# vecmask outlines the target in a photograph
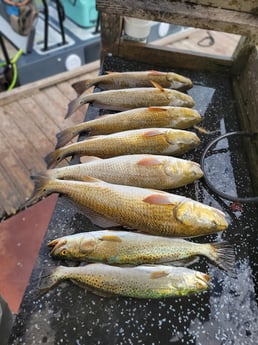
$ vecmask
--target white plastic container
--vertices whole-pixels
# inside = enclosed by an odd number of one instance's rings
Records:
[[[128,17],[124,17],[124,32],[128,39],[143,41],[147,40],[148,37],[150,32],[151,25],[151,21],[134,18]]]

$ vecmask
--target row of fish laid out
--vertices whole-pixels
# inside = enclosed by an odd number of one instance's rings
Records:
[[[68,104],[68,110],[65,117],[69,117],[84,104],[90,103],[95,106],[103,109],[116,110],[121,111],[140,107],[159,106],[170,106],[193,107],[195,103],[192,97],[183,92],[169,88],[165,88],[168,86],[173,87],[173,83],[167,83],[167,75],[169,74],[164,72],[161,79],[159,74],[157,79],[152,74],[150,79],[148,72],[141,73],[141,76],[148,76],[144,80],[144,88],[141,80],[131,73],[131,82],[134,77],[135,83],[126,83],[125,79],[123,85],[121,82],[122,78],[126,78],[125,73],[117,73],[112,75],[112,82],[108,89],[101,92],[83,93]],[[96,79],[91,82],[88,85],[93,84],[102,86]],[[186,89],[192,87],[192,83],[188,80]],[[106,76],[102,76],[102,81]],[[85,84],[87,85],[87,80]]]
[[[196,125],[202,120],[200,114],[192,108],[195,103],[192,97],[182,92],[170,89],[186,90],[193,86],[191,80],[177,74],[153,71],[133,72],[112,73],[76,83],[73,86],[79,96],[69,104],[66,117],[70,115],[83,104],[90,103],[98,108],[120,111],[120,113],[103,116],[64,130],[57,134],[57,148],[46,156],[47,171],[32,177],[35,186],[33,194],[27,204],[29,205],[52,193],[58,193],[65,196],[79,207],[92,222],[102,228],[123,227],[128,231],[118,231],[102,230],[58,238],[50,242],[51,254],[54,258],[69,259],[87,262],[85,266],[75,267],[58,266],[53,271],[43,271],[40,282],[40,289],[45,292],[62,280],[70,279],[77,284],[103,296],[119,295],[140,298],[160,298],[202,291],[208,289],[210,278],[207,274],[184,267],[168,266],[166,264],[198,255],[204,255],[223,269],[231,270],[233,263],[233,249],[226,243],[200,244],[191,242],[182,238],[196,237],[226,230],[228,226],[225,216],[220,210],[183,196],[161,190],[176,188],[190,183],[202,177],[203,173],[198,163],[170,156],[179,156],[198,146],[201,141],[194,132],[187,129]],[[83,163],[60,168],[54,168],[62,159],[74,155],[80,156]],[[71,144],[67,143],[80,133],[87,133],[87,139]],[[91,86],[102,88],[101,92],[83,93]]]
[[[130,231],[99,230],[90,232],[73,234],[52,240],[47,244],[51,249],[50,255],[56,259],[71,260],[93,263],[78,267],[70,267],[60,266],[52,270],[45,270],[42,274],[39,286],[41,293],[45,293],[61,281],[69,279],[83,287],[98,295],[105,296],[119,295],[137,298],[160,298],[185,295],[206,290],[209,286],[210,276],[202,272],[180,266],[176,267],[177,263],[175,261],[188,260],[200,255],[205,256],[223,269],[233,270],[234,257],[233,248],[227,243],[204,243],[200,244],[177,238],[167,238],[159,236],[148,235]]]

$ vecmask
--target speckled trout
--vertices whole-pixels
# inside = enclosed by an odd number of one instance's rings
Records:
[[[194,132],[184,130],[161,128],[151,128],[147,129],[138,129],[120,132],[96,137],[91,137],[81,141],[74,143],[68,145],[55,150],[47,155],[45,159],[48,168],[53,167],[66,157],[74,155],[79,155],[96,156],[102,158],[106,158],[123,155],[145,153],[178,156],[198,146],[200,142],[200,140]]]
[[[205,243],[195,243],[183,239],[149,235],[126,231],[101,230],[74,234],[54,239],[47,244],[51,249],[51,256],[60,259],[76,260],[90,262],[103,262],[108,264],[123,265],[156,264],[167,263],[192,257],[197,255],[201,255],[206,257],[225,270],[233,270],[234,260],[234,254],[233,247],[229,244],[225,242]]]
[[[201,121],[201,116],[196,110],[188,108],[167,106],[168,107],[160,107],[138,108],[125,111],[111,115],[105,115],[93,120],[87,121],[66,129],[57,134],[57,142],[56,149],[63,146],[76,136],[83,132],[87,133],[89,135],[109,134],[112,133],[134,129],[155,127],[164,128],[168,128],[185,129],[195,125]]]
[[[39,286],[41,294],[45,293],[62,281],[69,279],[81,287],[103,297],[120,296],[138,298],[162,298],[187,295],[191,293],[198,293],[208,289],[210,277],[205,273],[182,267],[176,267],[160,265],[156,266],[145,265],[134,267],[118,267],[100,263],[94,263],[83,266],[77,267],[71,267],[59,266],[50,271],[49,269],[42,272],[40,279]]]
[[[84,179],[84,182],[79,181],[52,179],[42,176],[33,176],[35,188],[33,194],[26,204],[31,204],[43,197],[49,194],[56,192],[62,194],[79,206],[84,208],[84,212],[92,222],[104,228],[111,227],[107,220],[115,225],[119,225],[126,226],[132,229],[137,229],[143,232],[174,237],[189,237],[205,235],[216,232],[225,230],[228,226],[224,214],[219,210],[183,196],[177,195],[162,191],[131,186],[112,184],[90,177]]]
[[[132,88],[141,87],[152,87],[152,81],[156,82],[160,85],[165,88],[169,88],[183,90],[187,90],[193,86],[192,81],[188,78],[182,75],[176,73],[170,72],[164,72],[152,70],[153,71],[143,71],[121,72],[109,72],[106,74],[76,82],[72,86],[76,91],[79,95],[89,88],[93,86],[97,86],[101,89],[105,90],[114,89]]]
[[[59,168],[46,170],[46,174],[52,178],[78,180],[83,181],[84,177],[91,176],[111,183],[158,189],[171,189],[186,185],[202,177],[203,173],[198,163],[188,160],[162,155],[134,154],[136,155],[127,155],[114,157],[105,159],[101,159],[96,157],[83,157],[84,164],[76,164]]]
[[[161,106],[172,106],[193,107],[195,103],[192,97],[180,91],[157,87],[149,87],[147,88],[135,88],[112,90],[108,90],[106,91],[89,93],[85,95],[83,94],[69,103],[66,118],[68,117],[82,105],[89,103],[98,108],[122,111],[140,107]]]

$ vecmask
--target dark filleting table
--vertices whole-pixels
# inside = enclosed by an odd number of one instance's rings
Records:
[[[73,344],[77,345],[100,344],[146,344],[246,345],[257,344],[258,334],[257,281],[257,238],[258,218],[257,205],[250,203],[234,207],[230,201],[221,198],[208,188],[203,179],[190,185],[176,189],[173,193],[183,194],[209,205],[215,206],[225,212],[229,225],[227,232],[192,239],[197,242],[218,241],[227,240],[234,246],[236,262],[234,275],[226,273],[202,257],[190,267],[209,273],[212,277],[209,291],[191,296],[156,300],[141,300],[120,297],[108,298],[99,297],[74,285],[70,281],[63,282],[43,296],[37,296],[39,276],[44,268],[70,263],[54,260],[49,256],[48,241],[65,235],[98,229],[73,205],[63,196],[59,197],[57,204],[44,239],[15,323],[9,344]],[[200,162],[202,153],[209,142],[221,134],[239,130],[230,76],[223,74],[181,70],[175,71],[193,79],[194,87],[187,92],[197,101],[195,107],[203,116],[201,126],[212,132],[211,134],[199,133],[202,145],[182,157]],[[205,170],[210,181],[218,188],[229,193],[244,196],[250,196],[252,191],[247,162],[245,161],[244,142],[242,136],[222,139],[207,154],[205,161]],[[105,60],[101,72],[109,71],[146,70],[155,69],[159,70],[159,66],[152,66],[108,56]],[[103,112],[90,106],[86,115],[87,120],[94,118]]]

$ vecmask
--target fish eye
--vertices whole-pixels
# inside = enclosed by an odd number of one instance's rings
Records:
[[[65,256],[65,254],[66,256],[68,252],[67,249],[63,249],[61,252],[61,255]]]

